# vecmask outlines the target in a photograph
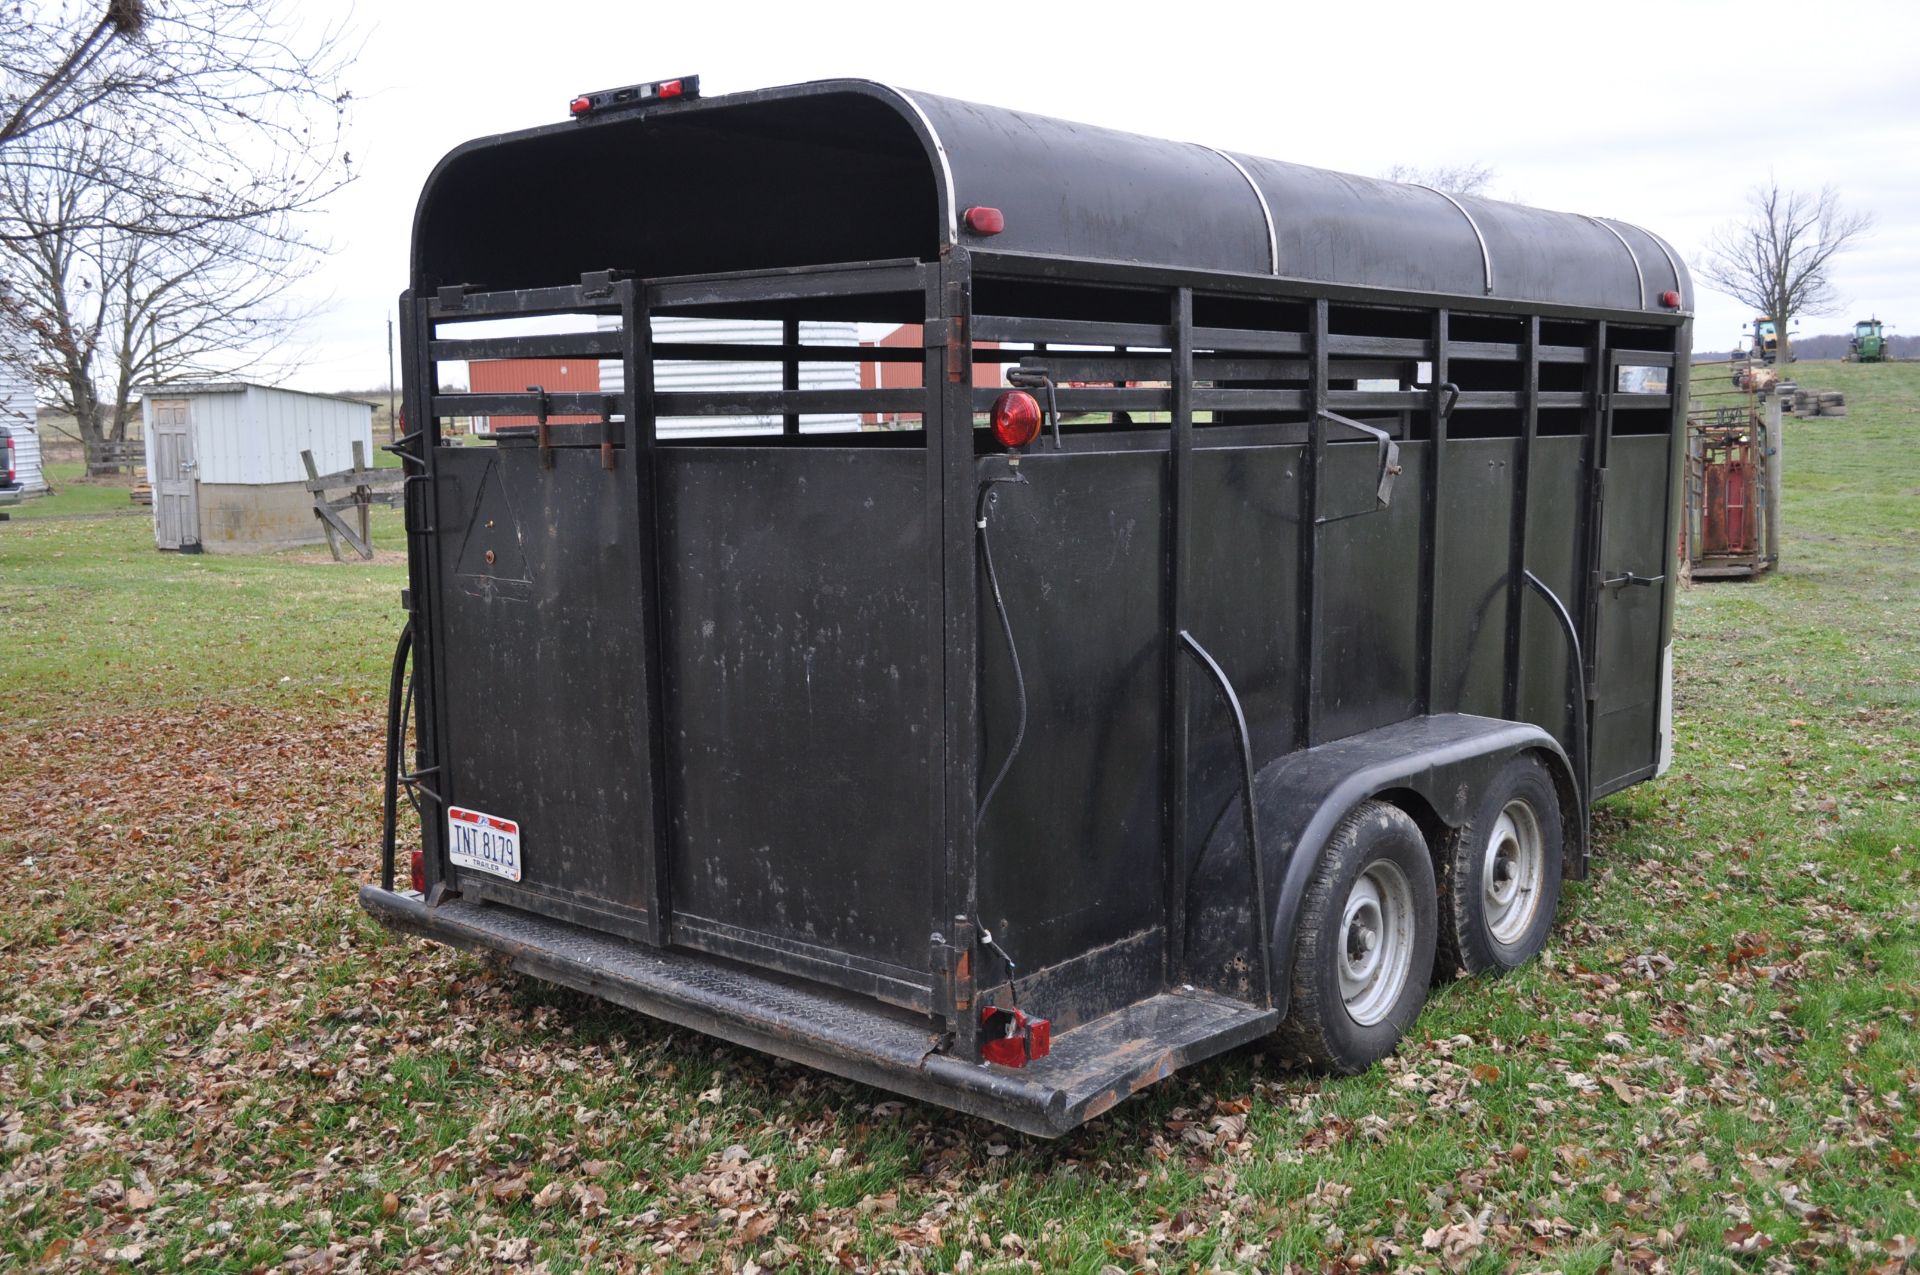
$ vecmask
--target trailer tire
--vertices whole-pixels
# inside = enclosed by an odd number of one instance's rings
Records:
[[[1513,757],[1489,784],[1469,822],[1448,833],[1439,856],[1440,927],[1436,971],[1443,978],[1463,970],[1470,974],[1507,972],[1539,954],[1551,932],[1563,877],[1564,826],[1557,788],[1545,764],[1529,753]]]
[[[1326,843],[1302,900],[1295,930],[1289,1015],[1276,1034],[1278,1050],[1321,1071],[1355,1075],[1392,1052],[1425,1003],[1437,938],[1438,906],[1431,854],[1417,824],[1407,813],[1383,801],[1363,801],[1347,814]]]

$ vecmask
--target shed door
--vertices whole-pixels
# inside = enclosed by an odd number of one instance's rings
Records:
[[[197,506],[197,461],[192,446],[189,400],[157,400],[152,402],[154,417],[152,424],[153,445],[151,483],[153,491],[156,541],[160,549],[181,549],[198,547],[200,540]]]

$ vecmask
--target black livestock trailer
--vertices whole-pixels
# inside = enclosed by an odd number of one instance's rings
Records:
[[[1669,652],[1692,291],[1665,242],[1623,221],[1559,214],[841,80],[703,99],[691,78],[577,98],[568,122],[469,142],[439,163],[418,205],[404,315],[409,616],[393,669],[385,878],[360,896],[380,921],[715,1036],[1046,1136],[1065,1132],[1184,1065],[1267,1035],[1321,1068],[1353,1072],[1392,1050],[1438,975],[1508,969],[1544,946],[1563,879],[1586,872],[1590,803],[1660,771],[1669,747]],[[475,359],[600,360],[600,391],[447,392],[450,369]],[[395,881],[395,787],[423,812],[412,890]],[[531,420],[464,446],[445,423],[474,415]]]

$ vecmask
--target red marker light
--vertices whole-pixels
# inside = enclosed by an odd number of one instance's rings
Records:
[[[1041,431],[1041,413],[1037,402],[1031,394],[1020,390],[1008,390],[996,399],[991,410],[991,428],[998,441],[1010,448],[1024,447],[1038,438]]]
[[[1661,304],[1667,308],[1679,308],[1681,301],[1681,296],[1679,292],[1673,290],[1663,291],[1660,298]]]
[[[424,895],[426,890],[424,859],[424,852],[420,849],[415,849],[411,851],[410,862],[410,872],[412,888],[416,892]]]
[[[584,96],[574,98],[570,104],[571,115],[578,116],[588,113],[592,109],[593,105],[591,98]]]
[[[998,208],[986,206],[975,206],[966,209],[963,216],[968,229],[977,235],[988,236],[1001,234],[1005,227],[1005,218],[1003,212]]]
[[[981,1025],[984,1037],[981,1048],[984,1061],[1012,1068],[1020,1068],[1050,1053],[1051,1027],[1049,1020],[1030,1016],[1017,1008],[1008,1010],[986,1005],[982,1011]]]
[[[677,79],[664,82],[658,88],[658,98],[676,98],[681,96],[683,92],[683,82]]]

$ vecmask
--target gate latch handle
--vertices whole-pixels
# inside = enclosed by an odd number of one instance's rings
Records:
[[[1602,584],[1604,588],[1613,589],[1631,586],[1650,587],[1665,580],[1665,575],[1650,576],[1641,576],[1629,571],[1621,575],[1603,579]]]
[[[1325,409],[1320,409],[1317,415],[1333,424],[1344,427],[1367,436],[1376,442],[1379,463],[1374,495],[1375,504],[1361,513],[1389,508],[1396,478],[1401,472],[1400,451],[1396,443],[1386,431],[1369,424],[1354,420]],[[1323,523],[1357,515],[1345,514],[1317,519]]]
[[[533,385],[526,387],[526,392],[537,396],[537,440],[543,468],[551,469],[554,463],[549,421],[550,407],[550,396],[543,386]]]

